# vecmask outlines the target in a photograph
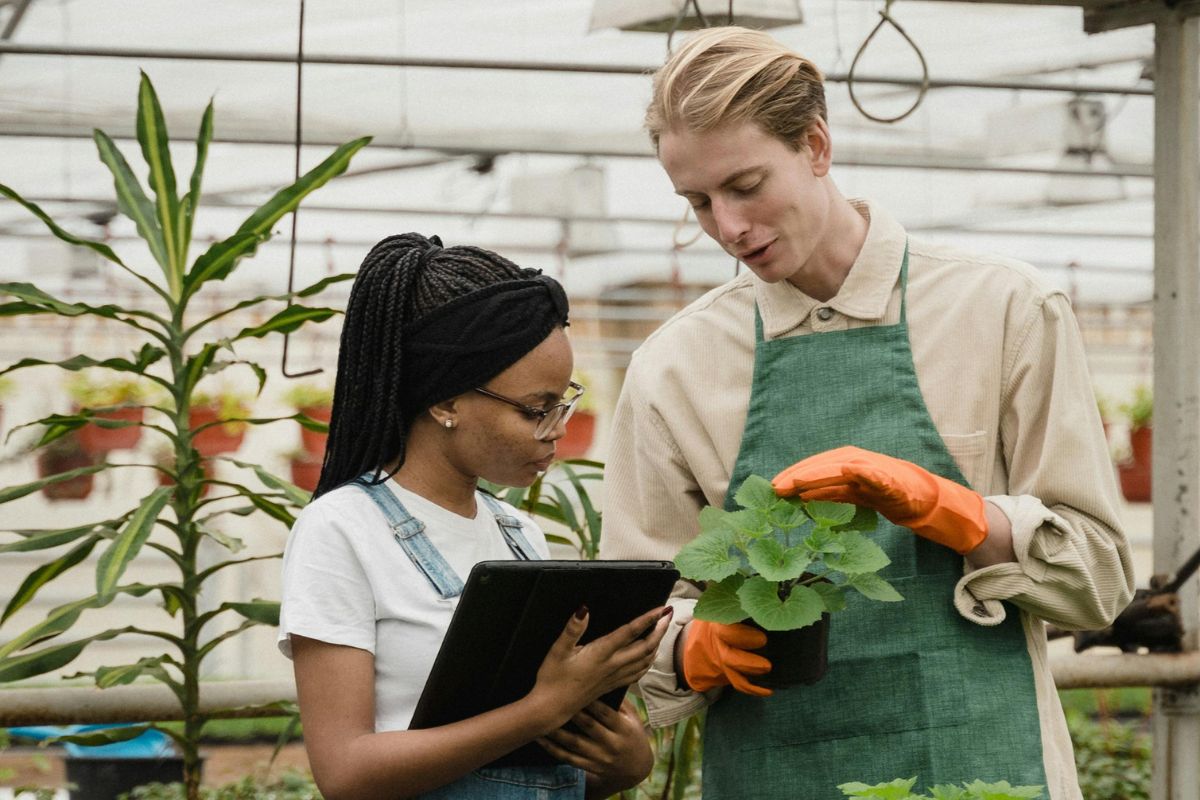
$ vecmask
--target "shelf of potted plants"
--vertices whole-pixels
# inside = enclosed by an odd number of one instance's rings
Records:
[[[328,432],[328,424],[331,418],[333,398],[333,389],[326,384],[302,383],[293,386],[285,393],[283,399],[299,414],[307,418],[307,422],[299,421],[301,452],[311,458],[292,458],[294,464],[296,460],[311,461],[313,456],[319,461],[324,454]]]
[[[1131,502],[1149,502],[1151,498],[1152,472],[1153,395],[1149,386],[1143,384],[1136,387],[1131,401],[1119,405],[1119,410],[1128,423],[1129,433],[1130,459],[1118,463],[1118,476],[1123,495]]]
[[[235,452],[241,447],[248,424],[247,420],[251,411],[251,403],[248,396],[231,390],[223,390],[215,394],[196,392],[189,413],[189,426],[194,433],[193,446],[203,457],[208,458],[225,453]]]
[[[90,455],[101,457],[114,450],[134,449],[142,437],[142,426],[148,395],[143,383],[131,378],[103,378],[82,371],[67,381],[66,388],[74,407],[74,413],[90,412],[92,421],[77,430],[79,445]],[[102,421],[127,423],[120,427],[105,427]]]

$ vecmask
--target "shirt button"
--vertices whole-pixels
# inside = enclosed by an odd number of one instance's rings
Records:
[[[829,307],[819,307],[816,312],[817,316],[820,321],[826,322],[833,318],[835,311]]]

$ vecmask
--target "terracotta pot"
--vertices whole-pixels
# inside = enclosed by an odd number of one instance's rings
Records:
[[[766,675],[752,677],[752,682],[771,689],[816,683],[825,676],[828,666],[828,636],[830,615],[825,612],[818,621],[803,628],[785,631],[766,631],[768,644],[756,651],[772,662],[772,670]],[[746,623],[761,629],[752,619]]]
[[[39,477],[43,478],[71,470],[94,465],[94,461],[90,455],[80,448],[67,452],[57,452],[45,449],[40,452],[37,459]],[[40,491],[51,500],[76,499],[85,499],[90,495],[94,484],[94,474],[87,474],[42,487]]]
[[[1130,442],[1132,457],[1130,461],[1118,465],[1118,476],[1123,495],[1130,502],[1150,502],[1152,482],[1152,426],[1144,426],[1130,430]]]
[[[233,423],[212,425],[195,435],[193,439],[193,446],[203,457],[211,457],[223,453],[234,452],[240,448],[245,434],[246,423]],[[190,428],[194,430],[200,426],[215,422],[219,419],[217,410],[206,405],[191,408],[189,419]]]
[[[309,455],[291,459],[290,465],[291,473],[291,482],[300,488],[310,492],[314,491],[319,481],[323,462],[323,458]]]
[[[586,455],[593,441],[595,431],[596,419],[594,412],[580,410],[573,414],[567,424],[564,436],[556,442],[556,457],[560,459],[578,458]]]
[[[305,452],[319,458],[323,458],[328,434],[310,430],[300,425],[301,445]],[[331,418],[332,406],[300,407],[299,412],[311,418],[328,424]]]
[[[135,425],[119,428],[104,428],[94,424],[87,424],[78,430],[77,437],[84,450],[92,454],[103,454],[114,450],[135,448],[142,435],[142,427]],[[110,411],[95,413],[96,418],[136,422],[141,423],[144,418],[144,407],[137,406],[120,408]]]

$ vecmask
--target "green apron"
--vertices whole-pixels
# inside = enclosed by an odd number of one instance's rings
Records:
[[[919,775],[918,787],[976,779],[1010,781],[1013,785],[1046,783],[1033,671],[1017,609],[1008,606],[1006,620],[997,627],[982,627],[959,617],[951,599],[962,570],[962,556],[882,519],[872,538],[884,548],[892,562],[882,573],[906,599],[896,603],[875,602],[850,591],[847,609],[831,615],[828,674],[815,685],[778,689],[767,699],[727,690],[708,712],[704,745],[704,800],[827,800],[841,796],[836,785],[850,781],[875,783]],[[733,508],[732,492],[750,473],[769,477],[804,457],[844,445],[854,445],[910,461],[946,478],[968,486],[931,420],[917,382],[906,322],[907,247],[900,272],[901,312],[899,323],[764,341],[757,308],[755,362],[748,415],[725,506]]]

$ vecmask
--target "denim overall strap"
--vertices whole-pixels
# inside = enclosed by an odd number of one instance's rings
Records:
[[[412,516],[392,490],[386,484],[369,482],[369,473],[353,482],[370,497],[385,515],[395,538],[410,559],[426,577],[442,599],[457,597],[463,591],[463,583],[461,579],[425,534],[425,524]]]
[[[541,557],[524,536],[521,522],[517,517],[507,514],[496,499],[484,492],[477,492],[478,497],[481,498],[494,515],[508,546],[516,556],[518,560],[540,560]]]

